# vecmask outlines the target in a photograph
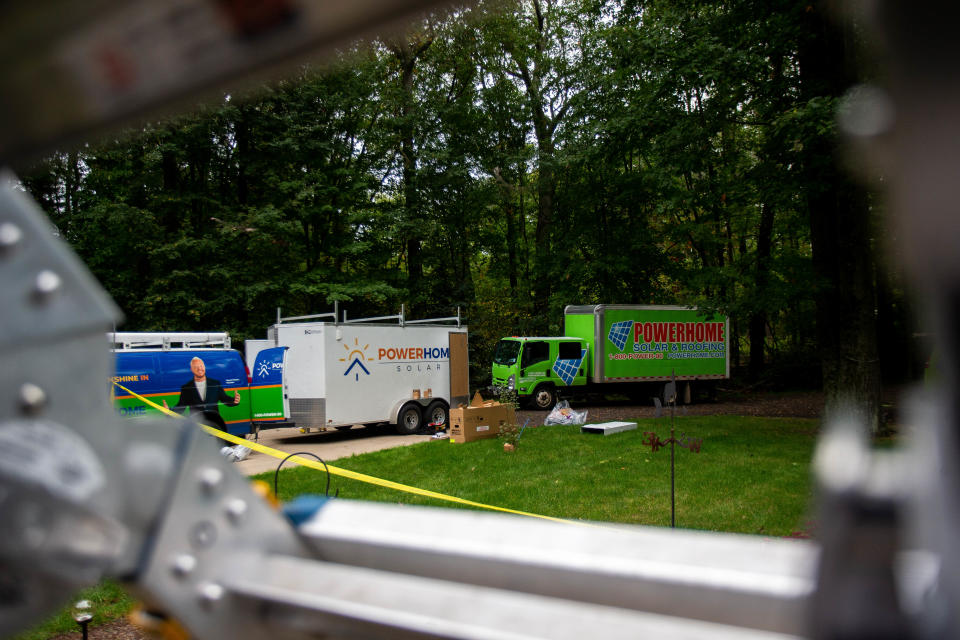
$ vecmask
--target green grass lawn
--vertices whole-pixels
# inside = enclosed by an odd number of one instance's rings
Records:
[[[609,435],[581,434],[578,426],[550,426],[525,429],[516,452],[506,453],[494,438],[459,445],[440,440],[340,459],[331,465],[478,502],[555,517],[660,526],[670,526],[670,447],[654,452],[642,443],[644,431],[654,431],[664,440],[670,435],[670,419],[639,420],[637,430]],[[723,416],[687,416],[674,419],[675,433],[704,439],[699,454],[677,446],[675,455],[676,517],[678,527],[780,536],[786,536],[806,525],[810,493],[810,463],[819,423],[815,420],[754,418]],[[330,493],[338,489],[340,498],[459,507],[453,504],[333,476]],[[279,495],[283,501],[303,493],[324,493],[326,475],[305,467],[280,472]],[[258,476],[273,483],[273,473]]]
[[[581,434],[578,426],[554,426],[526,428],[515,452],[507,453],[496,438],[463,444],[437,440],[339,459],[330,465],[481,503],[554,517],[659,526],[670,526],[670,447],[665,447],[654,453],[642,443],[644,430],[656,432],[662,440],[670,437],[670,418],[639,420],[637,430],[609,435]],[[811,491],[810,464],[818,428],[817,420],[723,416],[686,416],[674,418],[675,433],[703,439],[700,453],[676,447],[676,515],[677,527],[784,537],[808,528]],[[339,489],[340,498],[467,508],[454,504],[333,476],[330,494]],[[327,476],[310,468],[284,468],[279,477],[279,497],[285,502],[302,493],[324,493]],[[95,624],[110,621],[126,612],[133,602],[112,582],[87,590],[82,596],[105,603],[95,605]],[[18,640],[43,640],[55,634],[78,629],[67,609],[54,619]],[[255,476],[272,484],[273,472]]]

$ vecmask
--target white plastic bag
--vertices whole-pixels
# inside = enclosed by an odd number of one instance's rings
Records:
[[[220,448],[220,453],[232,462],[238,462],[247,458],[252,450],[242,445],[232,445],[234,446],[227,445]]]
[[[569,401],[561,400],[555,406],[548,415],[544,421],[544,425],[561,424],[570,424],[581,425],[585,423],[587,418],[587,411],[577,412],[572,410],[569,405]]]

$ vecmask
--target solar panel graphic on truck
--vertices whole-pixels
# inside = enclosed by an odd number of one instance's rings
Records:
[[[621,352],[624,348],[634,322],[630,320],[611,323],[610,332],[609,330],[608,338]]]
[[[578,359],[557,360],[553,366],[553,370],[563,381],[566,385],[571,385],[586,355],[587,350],[583,349]]]

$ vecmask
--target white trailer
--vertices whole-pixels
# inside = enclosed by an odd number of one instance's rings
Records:
[[[353,320],[339,319],[336,307],[333,313],[283,318],[278,314],[277,323],[268,328],[266,340],[247,340],[246,357],[250,362],[261,348],[286,345],[285,377],[291,419],[304,430],[332,427],[342,429],[357,425],[390,423],[402,434],[414,433],[427,425],[446,425],[450,407],[469,403],[467,330],[458,316],[425,320],[406,320],[402,309],[399,315]]]

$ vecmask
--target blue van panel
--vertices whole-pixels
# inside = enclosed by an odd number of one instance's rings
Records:
[[[226,389],[240,386],[245,387],[247,383],[245,368],[238,352],[225,351],[215,352],[175,352],[169,351],[156,354],[161,360],[161,371],[160,384],[166,389],[175,389],[179,391],[180,387],[193,379],[193,374],[190,368],[190,363],[194,357],[198,357],[204,362],[207,377],[219,380]]]
[[[116,363],[116,381],[131,390],[142,395],[152,393],[158,382],[158,378],[156,355],[151,352],[143,352],[139,353],[129,353],[117,354]],[[126,393],[114,385],[114,395],[123,395]]]
[[[195,356],[204,361],[207,376],[220,381],[228,393],[239,390],[241,394],[241,406],[249,407],[248,379],[242,356],[235,350],[210,349],[206,350],[146,351],[116,351],[116,381],[128,389],[160,405],[164,399],[171,408],[178,400],[181,387],[194,378],[189,364]],[[251,425],[248,411],[246,420],[231,420],[225,415],[228,431],[236,436],[250,433]],[[157,411],[151,408],[142,411],[138,410],[121,410],[121,414],[129,416],[145,415]],[[114,385],[113,389],[115,398],[130,397],[127,392]],[[228,408],[221,406],[221,415]]]

